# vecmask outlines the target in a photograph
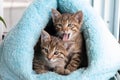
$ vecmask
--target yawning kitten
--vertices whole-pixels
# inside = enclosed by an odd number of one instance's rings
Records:
[[[73,14],[70,13],[66,13],[62,14],[58,12],[59,11],[53,9],[52,11],[52,15],[53,23],[57,33],[57,37],[59,37],[64,41],[67,48],[68,54],[68,59],[69,61],[66,67],[67,70],[68,68],[69,72],[71,72],[77,69],[82,66],[83,58],[84,56],[85,58],[86,54],[84,54],[82,47],[83,49],[83,38],[81,34],[81,30],[80,30],[82,26],[83,19],[83,15],[82,11],[79,11]],[[87,65],[87,62],[86,63]]]

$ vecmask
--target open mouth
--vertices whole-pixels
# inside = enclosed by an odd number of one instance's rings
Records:
[[[64,41],[68,41],[70,36],[70,33],[66,34],[68,33],[63,33],[62,41],[63,40]]]

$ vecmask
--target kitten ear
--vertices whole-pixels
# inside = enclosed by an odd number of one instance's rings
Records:
[[[52,18],[54,23],[56,20],[57,19],[60,17],[61,17],[61,13],[54,9],[52,9]]]
[[[83,17],[83,12],[81,11],[76,12],[74,15],[73,15],[80,25],[81,23],[82,25]]]
[[[50,41],[51,39],[50,35],[44,30],[41,32],[41,42],[45,42],[43,41],[47,42],[45,41]]]

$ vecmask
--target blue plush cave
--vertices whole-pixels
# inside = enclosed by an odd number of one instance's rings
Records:
[[[108,80],[115,75],[115,74],[120,67],[120,46],[118,43],[109,31],[105,25],[105,24],[101,18],[101,17],[96,14],[91,6],[84,0],[34,0],[32,4],[27,8],[18,24],[9,32],[0,46],[0,80]],[[82,29],[85,39],[86,46],[88,58],[88,67],[86,68],[81,68],[67,76],[59,75],[53,72],[49,72],[44,74],[36,74],[32,69],[32,64],[34,53],[34,47],[40,35],[42,29],[44,29],[46,25],[47,25],[51,18],[51,10],[52,8],[57,9],[62,13],[67,12],[73,13],[79,10],[83,10],[84,18],[83,25]]]

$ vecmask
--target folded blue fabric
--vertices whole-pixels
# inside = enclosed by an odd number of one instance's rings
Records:
[[[35,0],[28,8],[24,13],[23,16],[16,26],[11,30],[5,38],[3,42],[0,46],[0,80],[108,80],[115,75],[115,74],[120,67],[120,46],[112,35],[107,28],[104,23],[100,16],[97,15],[92,7],[84,0]],[[57,7],[62,13],[67,12],[73,13],[79,10],[82,10],[84,14],[84,18],[83,25],[82,29],[85,37],[86,46],[87,50],[88,60],[89,63],[87,68],[82,68],[75,71],[69,75],[65,76],[61,75],[59,75],[53,72],[49,72],[44,74],[35,74],[35,73],[32,69],[32,62],[34,53],[34,49],[33,49],[40,35],[41,31],[47,24],[51,17],[51,10],[52,8],[56,9]]]

